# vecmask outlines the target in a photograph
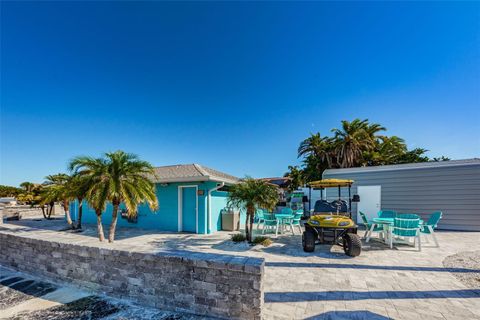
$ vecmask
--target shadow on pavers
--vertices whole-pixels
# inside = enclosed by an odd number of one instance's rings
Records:
[[[306,318],[306,320],[389,320],[393,318],[383,316],[369,311],[363,310],[359,310],[357,311],[332,311],[324,313],[314,316]]]

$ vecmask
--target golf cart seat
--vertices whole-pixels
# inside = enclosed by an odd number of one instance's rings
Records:
[[[314,211],[314,215],[319,214],[324,214],[337,213],[341,214],[346,213],[348,214],[348,209],[347,202],[343,200],[337,200],[330,202],[329,202],[325,200],[319,200],[315,202]]]
[[[314,214],[324,214],[329,213],[336,212],[336,207],[333,207],[331,203],[325,200],[317,200],[315,203],[314,210]]]

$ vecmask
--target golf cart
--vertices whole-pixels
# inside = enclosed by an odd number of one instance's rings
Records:
[[[316,244],[337,244],[342,246],[346,255],[354,257],[360,255],[361,251],[361,242],[360,238],[357,234],[357,226],[352,219],[351,208],[352,201],[359,201],[358,195],[351,198],[351,186],[354,180],[328,179],[325,179],[317,181],[311,182],[308,187],[321,190],[322,198],[315,203],[315,208],[312,214],[305,223],[305,230],[302,236],[302,244],[305,252],[313,252]],[[338,188],[338,200],[330,202],[323,200],[323,190],[326,188]],[[348,187],[348,206],[346,201],[341,199],[341,188]]]

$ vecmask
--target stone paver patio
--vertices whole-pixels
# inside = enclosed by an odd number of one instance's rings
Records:
[[[127,228],[117,229],[117,240],[113,244],[99,243],[96,237],[96,226],[87,226],[83,233],[60,233],[56,231],[65,226],[63,221],[42,221],[24,220],[19,222],[0,225],[0,232],[11,232],[27,234],[43,240],[53,237],[57,240],[143,252],[179,251],[203,252],[265,258],[265,294],[264,315],[266,319],[451,319],[480,319],[480,288],[468,288],[454,277],[452,273],[476,272],[480,271],[460,268],[446,269],[442,263],[445,257],[459,252],[477,250],[479,233],[447,232],[437,232],[440,248],[433,247],[433,242],[423,244],[421,253],[412,247],[402,246],[391,250],[377,240],[365,245],[361,256],[354,258],[346,257],[340,247],[318,246],[313,254],[303,253],[300,236],[280,236],[272,246],[265,248],[261,246],[251,247],[245,244],[234,244],[229,239],[231,233],[222,232],[212,235],[172,234]]]

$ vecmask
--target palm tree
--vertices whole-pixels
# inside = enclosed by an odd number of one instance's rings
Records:
[[[97,228],[99,241],[104,241],[105,238],[103,229],[102,218],[102,214],[106,207],[108,200],[108,184],[103,183],[104,178],[107,174],[108,165],[104,158],[96,158],[83,156],[79,156],[70,161],[69,168],[77,179],[81,180],[82,186],[77,191],[77,199],[79,203],[79,217],[81,210],[83,213],[83,199],[85,199],[94,210],[97,217]]]
[[[303,170],[298,167],[299,166],[288,166],[288,172],[284,174],[284,177],[288,177],[290,178],[290,182],[288,187],[290,191],[293,191],[297,189],[304,184],[304,179]]]
[[[396,136],[381,136],[378,140],[374,149],[373,150],[365,151],[363,155],[364,163],[366,166],[387,165],[392,164],[396,164],[401,156],[407,152],[407,147],[404,140]]]
[[[344,168],[353,167],[362,163],[363,152],[374,149],[376,142],[378,132],[386,129],[378,124],[369,124],[367,119],[362,120],[356,119],[350,122],[343,119],[341,129],[332,129],[335,141],[338,164]]]
[[[245,230],[247,239],[250,243],[252,240],[254,215],[256,208],[263,208],[273,210],[278,200],[278,190],[276,186],[263,180],[255,179],[247,177],[242,182],[232,186],[229,193],[228,200],[228,205],[238,208],[246,208],[246,213]]]
[[[312,134],[307,138],[301,142],[297,152],[298,158],[303,157],[313,156],[323,162],[327,163],[329,168],[331,166],[332,158],[332,139],[328,137],[321,137],[319,132],[315,134]]]
[[[42,211],[43,217],[49,220],[52,212],[53,206],[50,202],[45,209],[45,204],[43,203],[44,187],[40,184],[33,183],[29,182],[24,182],[19,185],[22,187],[22,192],[16,196],[16,199],[21,202],[28,204],[32,207],[39,205]]]
[[[88,177],[77,173],[74,173],[72,177],[71,189],[70,190],[73,197],[77,200],[78,204],[78,215],[76,229],[81,229],[82,227],[81,222],[82,224],[83,208],[83,202],[89,190],[91,181]]]
[[[33,191],[34,187],[35,189],[36,184],[31,182],[22,182],[20,185],[20,186],[24,191],[28,193]]]
[[[73,198],[71,189],[72,185],[72,178],[68,174],[60,173],[59,174],[51,175],[45,177],[46,180],[44,184],[45,186],[45,191],[42,202],[45,203],[53,203],[59,201],[61,202],[64,210],[66,219],[68,224],[70,228],[74,229],[73,221],[72,221],[69,209],[70,200],[74,199]]]
[[[155,193],[154,185],[149,178],[155,173],[150,163],[138,159],[136,155],[131,154],[121,151],[117,151],[112,153],[106,153],[103,158],[78,157],[71,161],[70,168],[80,175],[85,177],[90,180],[88,188],[87,197],[89,203],[94,208],[97,215],[97,221],[99,232],[100,241],[102,241],[103,233],[103,228],[101,224],[101,215],[108,201],[113,205],[112,217],[112,221],[109,232],[109,242],[113,242],[115,233],[118,216],[118,211],[120,204],[124,203],[130,216],[136,216],[138,205],[146,201],[152,210],[157,210],[158,206],[158,200]]]

